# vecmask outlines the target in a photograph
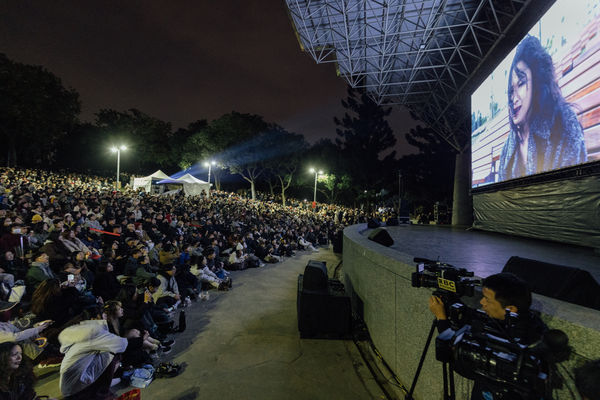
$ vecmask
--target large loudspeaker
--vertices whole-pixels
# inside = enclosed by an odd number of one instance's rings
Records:
[[[306,278],[299,274],[298,281],[297,305],[298,329],[302,338],[330,338],[347,337],[351,330],[351,305],[350,298],[345,295],[343,284],[337,280],[332,279],[328,280],[328,290],[322,293],[311,291],[307,291],[303,286],[303,282],[306,282]]]
[[[304,271],[303,286],[304,290],[310,291],[321,292],[327,292],[328,286],[328,279],[327,270],[325,262],[311,260],[310,259]]]
[[[379,228],[375,229],[369,234],[368,239],[380,244],[388,247],[393,245],[394,243],[393,239],[391,237],[387,231],[383,228]]]
[[[600,286],[589,272],[578,268],[559,265],[514,256],[509,259],[502,272],[509,272],[518,276],[527,282],[533,292],[546,296],[598,310],[600,310]]]

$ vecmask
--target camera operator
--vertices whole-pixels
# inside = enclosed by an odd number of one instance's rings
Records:
[[[511,273],[499,273],[485,278],[482,282],[482,292],[483,296],[480,302],[483,311],[490,317],[496,320],[503,321],[507,311],[518,314],[516,329],[521,344],[530,345],[540,340],[546,328],[540,319],[529,311],[531,303],[531,292],[526,282]],[[429,300],[429,309],[436,316],[438,332],[441,333],[450,328],[450,323],[447,319],[446,308],[442,300],[436,296],[431,296]],[[487,400],[514,399],[519,397],[511,397],[511,394],[495,396],[495,392],[488,389],[485,380],[476,378],[470,400]]]
[[[583,400],[600,400],[600,359],[589,362],[580,367],[575,369],[575,384]]]

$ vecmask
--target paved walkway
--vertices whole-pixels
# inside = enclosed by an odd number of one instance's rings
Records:
[[[240,399],[288,400],[367,400],[384,398],[352,341],[300,339],[297,327],[296,306],[297,278],[310,259],[326,261],[331,276],[340,259],[328,249],[322,249],[317,253],[303,252],[278,264],[269,264],[262,268],[233,272],[233,289],[228,292],[210,291],[210,301],[193,304],[187,311],[187,331],[176,336],[177,342],[167,360],[185,364],[185,369],[178,377],[156,380],[141,393],[144,400]],[[38,394],[58,395],[58,375],[55,373],[39,382]]]

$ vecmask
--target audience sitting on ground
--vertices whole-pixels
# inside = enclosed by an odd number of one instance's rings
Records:
[[[20,315],[11,316],[27,322],[26,326],[0,327],[0,343],[18,340],[25,345],[43,331],[51,348],[56,346],[56,351],[44,351],[41,356],[31,353],[26,354],[37,363],[45,353],[54,358],[57,354],[59,341],[65,358],[61,365],[61,389],[65,398],[91,398],[109,393],[111,380],[121,354],[127,365],[136,366],[159,362],[162,355],[168,353],[173,340],[168,337],[175,332],[175,308],[189,306],[192,299],[207,298],[206,291],[210,289],[226,290],[232,287],[231,270],[262,266],[266,263],[276,263],[302,249],[313,250],[338,234],[343,225],[367,220],[364,213],[335,206],[320,205],[318,210],[312,210],[307,203],[291,200],[285,208],[269,199],[254,201],[229,193],[215,191],[209,196],[161,196],[135,192],[128,189],[119,192],[113,191],[113,181],[100,177],[0,167],[0,284],[9,288],[0,292],[3,301],[16,294],[11,287],[24,280]],[[4,364],[0,392],[11,392],[13,383],[28,379],[25,374],[13,372]],[[82,374],[81,367],[93,353],[98,355],[93,369]],[[11,345],[7,353],[22,352],[21,346]],[[13,362],[17,370],[23,364]]]
[[[146,364],[152,364],[153,360],[150,354],[155,354],[160,350],[161,354],[168,354],[171,350],[170,346],[175,342],[172,340],[163,344],[157,339],[151,337],[148,331],[134,328],[128,329],[124,329],[121,325],[120,320],[124,315],[122,306],[119,301],[111,300],[104,305],[102,317],[107,321],[109,331],[114,334],[118,335],[127,339],[128,343],[126,350],[123,352],[121,363],[128,369],[141,367]]]
[[[21,346],[15,342],[7,341],[0,344],[0,400],[27,399],[36,399],[37,395],[34,388],[35,378],[31,364],[27,357],[23,355],[23,351]]]
[[[61,283],[58,279],[53,278],[44,281],[38,286],[32,295],[31,300],[31,310],[39,320],[53,320],[55,327],[59,328],[83,311],[84,305],[79,301],[80,297],[79,292],[73,287],[74,283],[66,281]]]
[[[61,352],[65,355],[60,368],[60,388],[65,400],[72,400],[79,399],[83,400],[112,398],[110,390],[113,377],[120,364],[121,355],[128,348],[128,340],[109,331],[107,321],[103,319],[98,309],[91,309],[88,316],[83,316],[83,321],[65,328],[58,337],[61,345]]]
[[[37,359],[44,351],[47,347],[47,339],[39,335],[50,326],[54,321],[47,320],[39,323],[29,328],[22,329],[10,322],[4,321],[0,322],[0,343],[13,342],[20,345],[24,354],[31,360]]]

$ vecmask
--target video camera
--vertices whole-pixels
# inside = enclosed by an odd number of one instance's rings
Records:
[[[438,335],[436,339],[436,360],[451,364],[455,372],[468,379],[484,381],[487,390],[494,392],[494,398],[505,399],[552,399],[552,390],[562,386],[562,380],[555,369],[555,363],[566,360],[569,355],[568,339],[564,332],[557,330],[550,330],[543,335],[540,342],[531,347],[521,342],[526,333],[518,323],[518,315],[507,312],[507,317],[502,321],[491,318],[482,311],[470,309],[467,313],[471,321],[458,330],[448,329]],[[457,309],[467,306],[455,304],[453,306],[455,315],[464,315],[466,311]]]
[[[553,331],[554,340],[543,340],[533,347],[529,347],[527,341],[529,325],[524,325],[517,314],[507,311],[504,321],[489,317],[484,311],[467,307],[459,298],[463,296],[475,296],[475,286],[480,286],[482,281],[473,278],[473,272],[447,264],[422,258],[415,258],[416,270],[411,277],[413,287],[428,287],[435,288],[433,295],[440,297],[445,305],[447,318],[451,328],[439,334],[436,340],[436,359],[444,363],[448,363],[455,372],[468,379],[475,379],[485,382],[485,387],[495,393],[494,398],[505,399],[552,399],[552,388],[560,387],[560,381],[557,377],[554,363],[568,358],[568,339],[562,331]],[[558,346],[548,344],[553,341],[563,343]]]
[[[420,288],[418,287],[435,288],[433,295],[441,298],[446,308],[447,314],[450,314],[449,309],[454,303],[461,303],[460,297],[465,296],[473,297],[475,293],[475,287],[481,284],[481,279],[473,279],[474,273],[463,268],[458,268],[448,264],[423,258],[415,257],[413,261],[417,263],[416,270],[411,276],[412,287]]]

